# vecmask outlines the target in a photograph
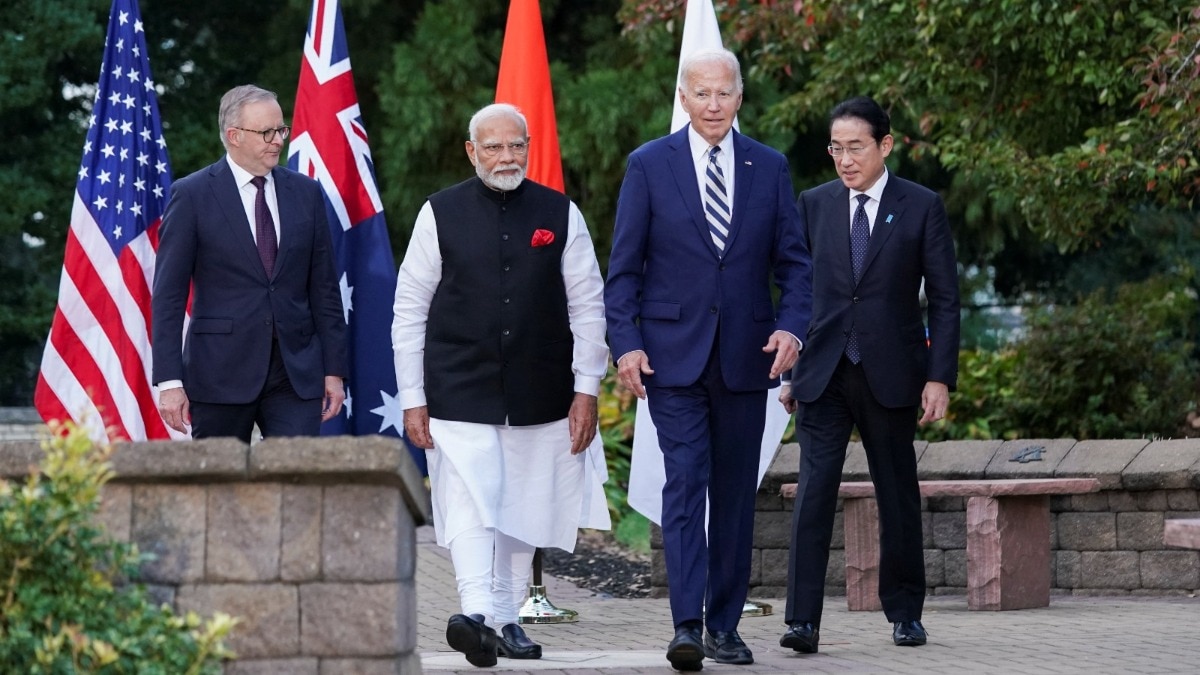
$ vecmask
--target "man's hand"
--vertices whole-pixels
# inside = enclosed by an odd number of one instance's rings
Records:
[[[791,414],[795,413],[798,407],[798,402],[792,397],[791,386],[790,384],[783,384],[780,389],[778,399],[785,409],[787,413]]]
[[[182,433],[189,433],[185,426],[190,426],[191,422],[190,413],[190,402],[183,387],[161,390],[159,398],[159,409],[164,422],[173,429]]]
[[[435,448],[429,430],[429,415],[427,406],[420,406],[404,410],[403,417],[404,433],[409,442],[418,447],[431,450]]]
[[[620,357],[617,370],[618,380],[622,385],[640,399],[645,399],[646,395],[642,380],[642,374],[650,375],[655,372],[650,367],[648,358],[645,352],[641,350],[636,350],[627,353]]]
[[[949,399],[948,387],[944,383],[928,381],[923,390],[921,398],[921,405],[923,409],[923,415],[919,421],[919,425],[923,426],[928,423],[943,419],[948,411]]]
[[[576,455],[584,451],[591,444],[597,429],[598,409],[598,401],[597,397],[582,393],[576,392],[569,412],[569,427],[571,442],[571,454]]]
[[[763,349],[766,353],[775,352],[775,359],[769,375],[770,379],[776,379],[795,365],[799,354],[799,345],[797,339],[787,331],[777,330],[770,337]]]
[[[345,399],[345,390],[342,378],[337,376],[325,376],[324,380],[325,386],[325,391],[321,418],[322,422],[328,421],[339,414],[343,406]]]

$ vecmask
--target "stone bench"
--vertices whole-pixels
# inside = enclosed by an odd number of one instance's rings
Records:
[[[966,497],[968,608],[972,610],[1007,610],[1049,606],[1050,591],[1050,495],[1066,495],[1096,492],[1101,486],[1095,478],[1032,478],[1026,479],[970,480],[932,480],[919,482],[922,497]],[[878,593],[879,554],[879,526],[872,482],[843,482],[838,490],[843,503],[847,603],[851,611],[881,609]],[[782,485],[781,496],[795,499],[796,484]]]
[[[1200,519],[1174,519],[1165,521],[1164,528],[1164,543],[1171,546],[1193,549],[1200,549]]]

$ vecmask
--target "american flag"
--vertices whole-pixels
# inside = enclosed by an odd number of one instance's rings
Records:
[[[103,59],[78,174],[56,309],[35,389],[34,404],[44,420],[72,420],[86,427],[96,440],[169,438],[169,433],[157,411],[157,396],[151,384],[150,297],[160,221],[172,181],[137,0],[113,0]]]
[[[347,398],[342,414],[322,425],[322,434],[374,434],[399,435],[402,430],[402,411],[399,406],[390,338],[390,329],[396,281],[396,270],[371,156],[352,75],[342,16],[337,0],[314,0],[304,45],[288,160],[290,167],[319,181],[325,192],[350,346],[350,372],[347,381]],[[424,452],[413,450],[413,458],[424,471]]]

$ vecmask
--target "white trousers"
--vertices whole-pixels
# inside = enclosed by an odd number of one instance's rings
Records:
[[[460,533],[451,543],[450,548],[463,614],[482,614],[487,624],[497,629],[509,624],[517,623],[519,611],[525,599],[530,577],[535,547],[490,528],[479,527]]]

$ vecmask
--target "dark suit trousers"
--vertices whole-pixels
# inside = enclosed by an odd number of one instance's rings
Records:
[[[698,382],[686,387],[648,387],[648,402],[664,457],[665,482],[663,490],[662,533],[670,599],[674,626],[705,618],[710,631],[729,631],[737,628],[748,592],[758,464],[765,416],[765,391],[734,392],[725,387],[716,346]],[[709,507],[709,524],[705,532],[706,495]]]
[[[852,364],[843,356],[823,394],[813,402],[798,405],[796,431],[801,451],[790,554],[786,623],[811,622],[819,627],[837,497],[848,442],[853,426],[858,426],[876,493],[880,526],[880,551],[879,595],[888,622],[920,620],[926,591],[924,568],[921,506],[913,441],[916,429],[917,407],[883,408],[871,394],[862,366]]]
[[[290,381],[277,342],[273,341],[267,377],[262,391],[256,400],[246,404],[222,404],[190,401],[193,438],[223,437],[235,437],[250,444],[253,428],[256,422],[264,437],[314,436],[320,433],[322,399],[300,399]]]

